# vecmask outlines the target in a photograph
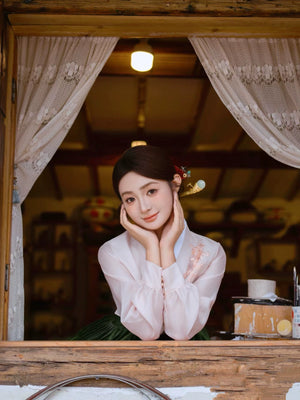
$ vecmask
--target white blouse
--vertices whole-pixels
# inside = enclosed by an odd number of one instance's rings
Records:
[[[155,340],[164,332],[170,337],[176,340],[189,340],[205,326],[211,309],[215,301],[225,269],[226,257],[224,250],[220,244],[210,239],[192,232],[186,226],[182,237],[178,239],[182,241],[177,257],[176,262],[166,269],[146,260],[145,249],[139,242],[129,235],[127,231],[102,245],[99,250],[98,255],[99,262],[110,288],[117,308],[116,313],[125,327],[134,334],[143,340]]]

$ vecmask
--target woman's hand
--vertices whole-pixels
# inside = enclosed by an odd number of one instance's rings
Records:
[[[142,244],[146,251],[146,259],[160,266],[160,256],[159,243],[158,238],[155,232],[148,230],[144,229],[141,227],[129,221],[124,205],[122,203],[120,214],[120,223],[132,237]]]
[[[174,247],[178,239],[184,228],[184,214],[180,202],[178,198],[178,193],[174,190],[174,195],[173,212],[163,230],[160,240],[161,261],[161,265],[164,269],[169,266],[175,262]]]

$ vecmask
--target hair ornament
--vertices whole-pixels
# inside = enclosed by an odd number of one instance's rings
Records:
[[[195,194],[201,191],[205,188],[206,185],[204,180],[198,180],[193,186],[190,182],[187,186],[188,190],[187,190],[180,194],[180,197],[182,197],[190,195]]]
[[[185,167],[181,166],[182,167],[179,167],[175,165],[174,168],[175,166],[176,173],[178,173],[182,179],[190,178],[191,176],[191,171],[189,170],[187,171]]]

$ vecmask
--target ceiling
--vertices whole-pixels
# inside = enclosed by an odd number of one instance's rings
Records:
[[[260,198],[281,198],[289,201],[300,198],[300,171],[284,165],[271,158],[256,145],[233,118],[219,99],[211,85],[188,40],[184,38],[172,39],[149,39],[149,44],[153,47],[155,59],[153,69],[147,73],[137,73],[130,68],[130,53],[137,40],[133,39],[121,39],[118,43],[87,97],[79,115],[64,142],[30,192],[29,197],[47,197],[55,199],[63,199],[67,197],[90,197],[102,195],[108,196],[113,195],[111,177],[113,165],[122,152],[129,147],[133,139],[145,139],[148,143],[164,147],[177,164],[186,166],[190,169],[195,180],[204,179],[207,185],[201,197],[213,201],[218,199],[229,198],[243,199],[251,201]]]

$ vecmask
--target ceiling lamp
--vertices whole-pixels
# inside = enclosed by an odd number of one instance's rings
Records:
[[[131,142],[131,147],[134,147],[142,145],[147,145],[147,142],[142,140],[135,140]]]
[[[134,49],[131,55],[131,67],[135,70],[141,72],[145,72],[151,70],[153,65],[153,61],[154,57],[152,47],[146,42],[148,41],[144,39],[139,42],[139,43],[135,45]]]

